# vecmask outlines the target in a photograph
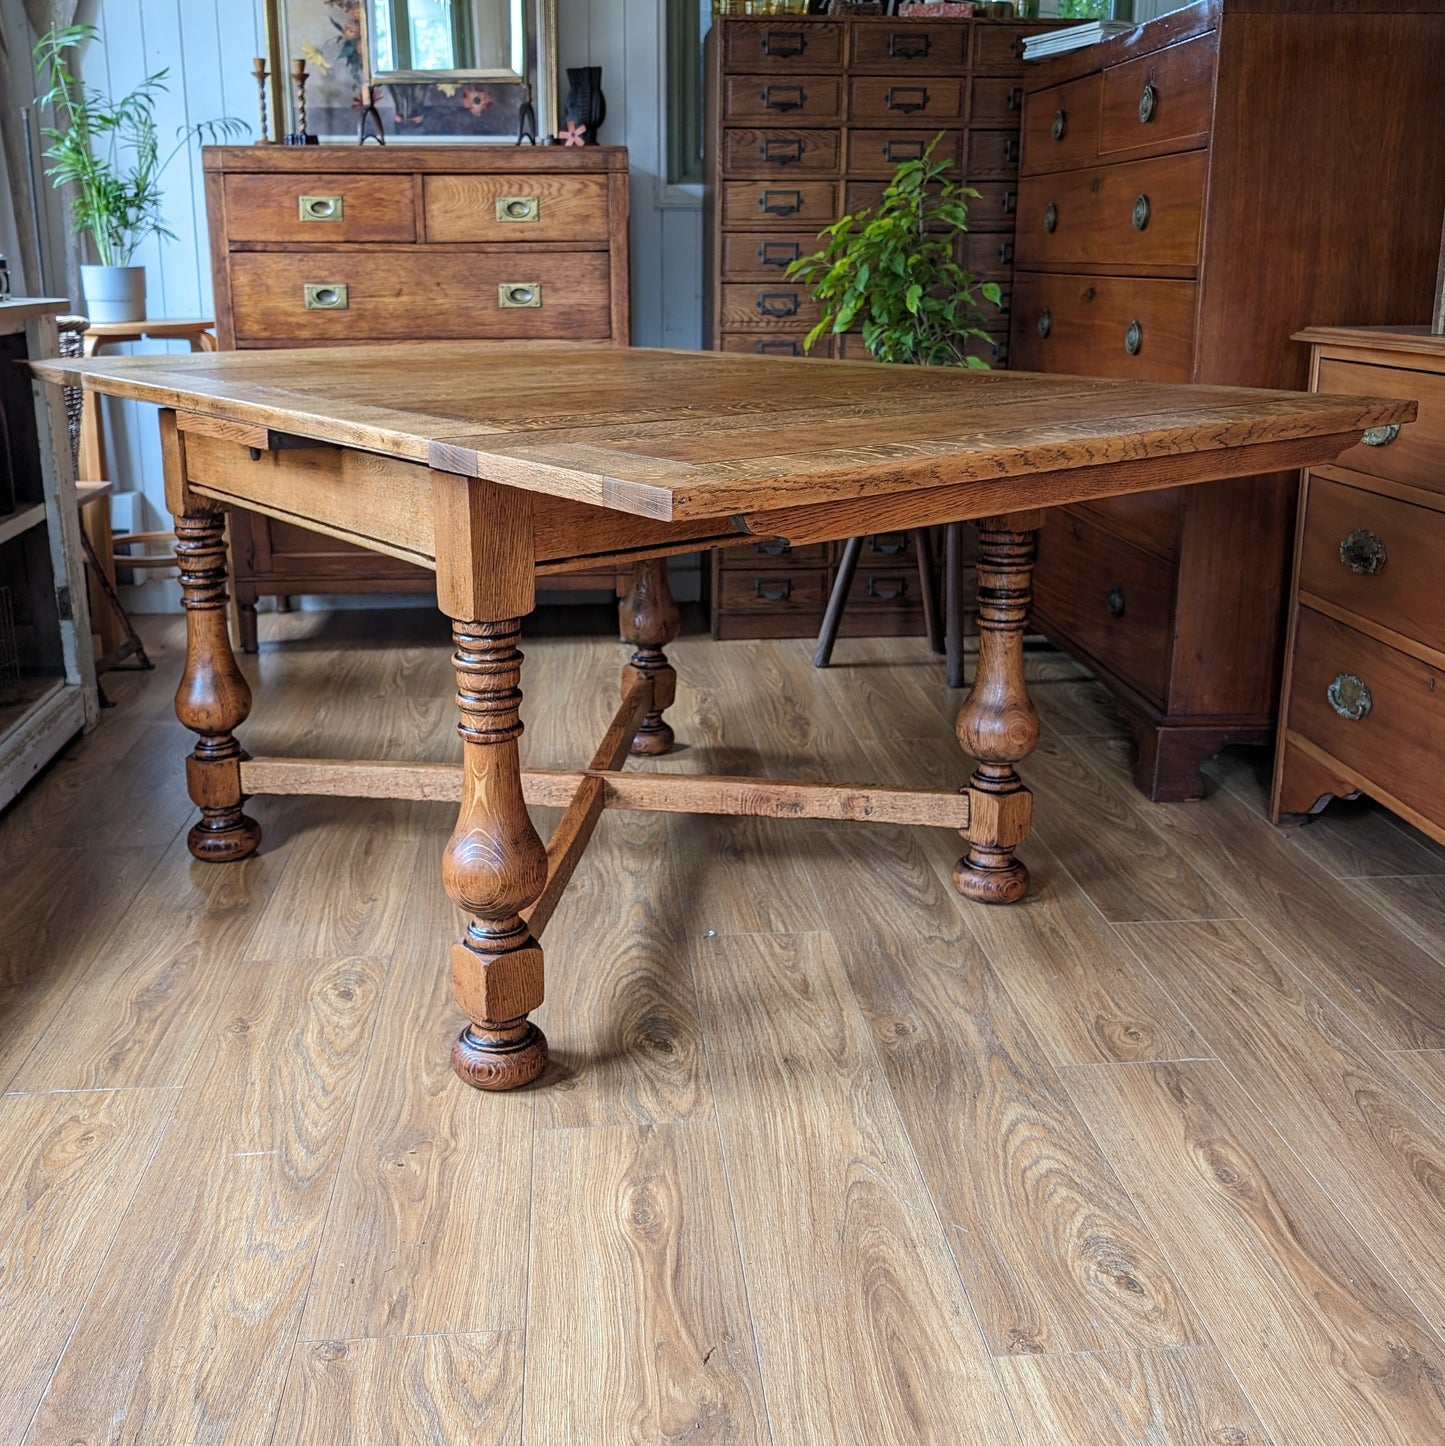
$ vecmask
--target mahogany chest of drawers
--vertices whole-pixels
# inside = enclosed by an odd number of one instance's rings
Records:
[[[1351,5],[1284,0],[1210,0],[1026,71],[1010,343],[1013,368],[1170,381],[1304,388],[1308,357],[1290,335],[1306,324],[1417,323],[1429,318],[1445,199],[1445,7],[1408,0]],[[1155,800],[1197,797],[1204,791],[1199,765],[1226,744],[1273,739],[1297,478],[1279,474],[1063,509],[1042,530],[1034,606],[1038,628],[1093,667],[1110,686],[1139,739],[1136,783]]]
[[[1445,549],[1445,338],[1418,328],[1317,328],[1300,334],[1312,347],[1311,387],[1318,391],[1418,399],[1419,419],[1407,428],[1378,428],[1332,465],[1304,473],[1273,799],[1273,817],[1313,813],[1333,796],[1365,792],[1445,843]]]
[[[462,339],[490,343],[525,339],[629,344],[627,152],[617,147],[548,148],[477,145],[394,144],[386,147],[211,147],[203,150],[219,344],[224,348]],[[234,590],[242,621],[243,647],[255,650],[255,602],[260,595],[429,591],[432,579],[414,565],[355,548],[294,526],[235,509],[230,516]],[[582,586],[612,587],[611,573],[548,580]]]
[[[938,136],[935,157],[954,160],[953,176],[980,192],[969,204],[969,233],[960,239],[960,260],[980,278],[1007,286],[1011,274],[1022,107],[1022,38],[1060,22],[854,17],[719,18],[708,35],[705,226],[704,335],[712,349],[798,357],[819,313],[804,287],[785,278],[787,264],[819,248],[818,232],[846,212],[876,204],[899,162],[917,157]],[[833,575],[834,552],[820,547],[799,556],[767,560],[740,549],[713,554],[713,623],[717,637],[806,636],[818,633]],[[858,578],[844,615],[843,634],[896,635],[923,631],[917,569],[905,536],[865,542]],[[994,314],[991,336],[976,349],[991,366],[1007,362],[1007,310]],[[821,338],[812,355],[867,359],[860,337]]]

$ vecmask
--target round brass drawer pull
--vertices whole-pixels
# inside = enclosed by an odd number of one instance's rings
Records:
[[[1151,82],[1145,85],[1141,94],[1138,109],[1138,117],[1141,124],[1149,124],[1156,114],[1158,96],[1155,88]]]
[[[1350,721],[1361,721],[1372,709],[1372,699],[1369,688],[1360,678],[1352,674],[1341,673],[1327,687],[1326,696],[1331,708],[1341,717]]]
[[[1105,605],[1109,616],[1113,618],[1119,618],[1124,615],[1126,608],[1125,596],[1121,588],[1115,587],[1107,595]]]
[[[1043,223],[1045,231],[1051,234],[1056,230],[1058,222],[1058,214],[1055,203],[1050,203],[1045,210]]]
[[[1370,428],[1364,431],[1361,440],[1364,445],[1374,447],[1384,447],[1395,441],[1399,434],[1400,424],[1389,424],[1382,426]]]
[[[1050,334],[1052,327],[1052,318],[1050,310],[1046,309],[1040,314],[1037,325],[1038,334],[1042,338],[1047,338]]]
[[[1067,129],[1067,115],[1065,109],[1061,108],[1055,112],[1052,122],[1051,129],[1051,136],[1056,142],[1064,139]]]
[[[1382,537],[1368,529],[1360,528],[1351,531],[1339,544],[1339,557],[1342,564],[1352,572],[1367,575],[1377,574],[1383,570],[1388,560],[1386,545]]]
[[[1148,226],[1151,213],[1151,205],[1147,195],[1140,194],[1134,204],[1132,214],[1132,223],[1135,230],[1142,232]]]
[[[1124,341],[1126,353],[1131,357],[1139,354],[1142,346],[1142,328],[1139,321],[1135,320],[1130,322],[1126,329]]]

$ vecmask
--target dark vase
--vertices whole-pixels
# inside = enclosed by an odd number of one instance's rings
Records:
[[[578,67],[567,70],[570,87],[565,104],[563,119],[580,125],[585,131],[585,144],[597,145],[597,133],[606,116],[606,103],[601,87],[601,67]]]

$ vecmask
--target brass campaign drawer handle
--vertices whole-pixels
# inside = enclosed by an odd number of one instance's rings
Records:
[[[1364,575],[1374,575],[1382,571],[1386,565],[1388,556],[1384,539],[1369,529],[1358,528],[1351,531],[1339,544],[1339,557],[1342,564],[1352,572]]]
[[[1331,708],[1341,717],[1349,721],[1361,721],[1372,709],[1372,699],[1370,690],[1360,678],[1353,674],[1341,673],[1327,687],[1326,696]]]
[[[542,304],[542,284],[538,282],[514,282],[499,283],[498,290],[498,303],[500,308],[540,308]]]
[[[1384,447],[1395,441],[1399,434],[1400,424],[1389,424],[1364,430],[1361,440],[1364,445],[1374,447]]]
[[[303,287],[304,306],[308,309],[344,310],[349,308],[349,292],[348,285],[344,283],[306,283]]]
[[[495,207],[496,221],[506,223],[525,223],[540,221],[540,197],[533,195],[517,195],[515,196],[499,196],[496,200]]]
[[[302,222],[321,222],[340,221],[344,219],[344,197],[339,194],[328,195],[317,194],[298,196],[299,217]]]

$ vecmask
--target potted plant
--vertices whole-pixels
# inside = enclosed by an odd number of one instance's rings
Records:
[[[937,137],[918,159],[901,162],[877,206],[845,215],[820,233],[824,248],[789,265],[787,276],[805,283],[822,308],[822,318],[804,341],[809,351],[822,335],[858,330],[870,354],[878,361],[987,368],[986,362],[966,350],[971,339],[987,339],[982,301],[1001,306],[1001,290],[995,282],[978,283],[955,259],[955,240],[967,225],[967,201],[980,193],[945,177],[953,162],[933,159]]]
[[[57,125],[44,128],[46,175],[57,188],[72,184],[71,209],[78,231],[89,237],[98,264],[81,265],[86,308],[92,322],[135,321],[145,318],[145,271],[132,263],[136,249],[147,236],[175,239],[162,220],[162,178],[168,165],[194,135],[213,141],[248,132],[246,124],[229,117],[181,128],[176,146],[162,160],[154,112],[157,99],[166,89],[167,70],[156,71],[129,93],[114,101],[77,79],[68,68],[68,53],[98,36],[94,25],[56,27],[40,39],[33,52],[38,72],[50,87],[37,104],[54,107]]]

